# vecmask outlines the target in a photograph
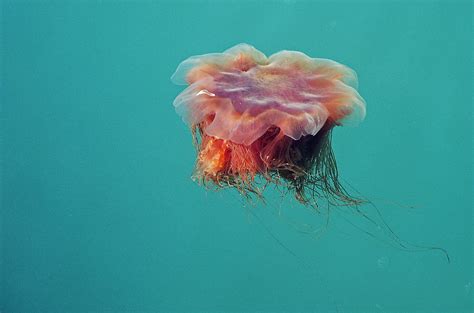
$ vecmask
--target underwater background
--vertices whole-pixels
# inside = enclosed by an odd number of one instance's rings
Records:
[[[473,116],[472,1],[144,1],[7,1],[1,5],[1,288],[0,311],[6,313],[27,312],[473,312]],[[359,77],[359,91],[367,103],[367,119],[356,128],[338,126],[333,135],[333,144],[342,180],[375,203],[383,219],[400,239],[391,240],[374,208],[361,208],[378,220],[377,225],[366,223],[355,211],[331,208],[329,214],[308,211],[291,197],[268,189],[266,204],[244,202],[234,190],[210,191],[190,180],[196,156],[189,131],[173,109],[173,98],[183,89],[169,81],[179,62],[192,55],[222,51],[240,42],[247,42],[268,55],[284,49],[301,51],[311,56],[333,59],[355,69]],[[451,261],[439,250],[401,248],[401,241],[446,249]],[[309,226],[323,231],[310,234],[300,232]]]

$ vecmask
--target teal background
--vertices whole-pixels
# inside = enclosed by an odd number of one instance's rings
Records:
[[[1,312],[430,312],[473,312],[473,255],[473,156],[472,3],[467,1],[312,2],[308,1],[3,1],[1,20],[1,137]],[[326,233],[318,238],[296,231],[286,219],[318,226],[325,223],[325,216],[308,212],[288,198],[284,202],[284,218],[277,215],[278,194],[268,191],[269,205],[248,206],[234,191],[208,192],[190,179],[195,156],[189,131],[173,110],[172,100],[183,88],[172,85],[169,79],[179,62],[191,55],[222,51],[240,42],[250,43],[268,55],[283,49],[298,50],[312,56],[330,58],[354,68],[359,76],[360,92],[367,102],[368,118],[357,128],[339,127],[334,134],[334,147],[342,178],[376,203],[388,224],[404,240],[423,245],[444,247],[450,254],[451,264],[437,251],[407,252],[386,244],[387,237],[365,225],[379,239],[375,240],[350,224],[360,222],[357,214],[332,212]],[[279,244],[278,240],[295,254],[296,258]]]

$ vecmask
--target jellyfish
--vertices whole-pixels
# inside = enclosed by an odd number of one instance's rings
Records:
[[[172,76],[172,81],[179,85],[189,85],[176,98],[173,103],[176,111],[190,128],[197,151],[197,156],[193,178],[207,187],[210,183],[217,188],[235,187],[242,195],[263,197],[263,190],[271,184],[286,187],[302,205],[317,205],[319,200],[325,200],[336,205],[357,205],[361,200],[350,195],[339,181],[336,160],[331,146],[332,130],[337,126],[358,125],[366,116],[366,103],[357,91],[357,77],[355,71],[330,59],[312,58],[301,52],[284,50],[267,57],[253,46],[246,44],[239,44],[221,53],[215,53],[193,56],[183,61]]]

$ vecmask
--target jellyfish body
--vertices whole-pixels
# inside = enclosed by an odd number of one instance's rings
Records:
[[[197,148],[198,154],[194,176],[204,183],[212,182],[217,186],[234,186],[244,195],[251,193],[261,195],[256,176],[264,178],[263,186],[269,182],[278,183],[285,182],[290,190],[294,191],[296,198],[306,204],[323,197],[334,202],[350,203],[355,200],[348,196],[338,181],[337,168],[331,146],[331,130],[338,125],[355,125],[365,118],[365,103],[356,90],[357,80],[355,72],[342,64],[326,59],[311,58],[301,52],[291,51],[282,51],[268,57],[250,45],[240,44],[224,52],[191,57],[180,64],[172,77],[174,83],[190,85],[173,101],[176,111],[191,128]]]

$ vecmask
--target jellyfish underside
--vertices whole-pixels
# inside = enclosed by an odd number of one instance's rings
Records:
[[[284,135],[278,127],[272,126],[259,138],[249,145],[237,144],[231,141],[223,140],[207,135],[204,130],[213,117],[209,116],[207,120],[193,126],[192,131],[194,140],[198,153],[197,161],[193,177],[205,185],[210,182],[219,188],[234,187],[243,195],[247,197],[256,196],[263,199],[263,191],[269,183],[286,186],[289,191],[293,192],[297,200],[303,204],[317,208],[319,199],[325,199],[332,205],[360,205],[364,200],[351,196],[339,182],[337,165],[331,145],[331,140],[334,123],[327,122],[316,135],[308,135],[296,140]],[[265,182],[259,184],[256,179],[257,175],[261,176]]]

